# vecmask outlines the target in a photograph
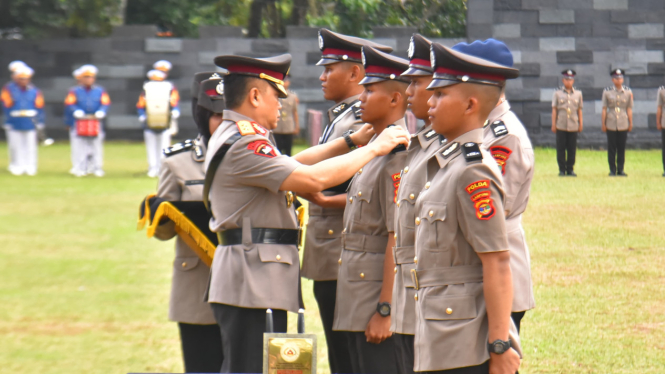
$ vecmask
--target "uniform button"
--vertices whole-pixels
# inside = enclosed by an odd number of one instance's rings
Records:
[[[394,273],[397,273],[397,268],[395,265],[394,269]]]
[[[413,193],[409,195],[409,198],[413,200],[415,197],[415,196]]]
[[[415,220],[415,224],[418,225],[419,225],[421,221],[420,217],[416,217]]]
[[[414,296],[414,300],[417,301],[418,301],[418,296],[416,293]]]
[[[447,308],[446,310],[446,314],[447,314],[449,315],[453,313],[453,310],[451,308]]]
[[[397,235],[398,234],[394,233],[394,239],[397,239]]]
[[[361,195],[362,197],[362,191],[359,191],[357,195],[360,197]]]
[[[408,174],[409,168],[407,165],[404,169],[404,173],[406,174],[407,172]]]
[[[277,261],[281,260],[281,255],[277,254],[279,255],[276,255],[276,259]]]
[[[354,202],[353,201],[353,197],[350,197],[349,200],[350,203]]]
[[[182,265],[183,269],[184,268],[187,266],[187,262],[183,262]]]
[[[425,185],[425,189],[429,189],[431,185],[432,184],[428,181]]]
[[[342,264],[342,260],[340,257],[338,260],[338,264],[341,265]]]
[[[365,274],[364,273],[360,273],[360,278],[363,279],[365,278]]]
[[[400,202],[397,202],[396,205],[399,209],[400,206]]]
[[[418,262],[418,258],[416,255],[414,258],[414,263],[417,264]]]
[[[362,167],[360,170],[359,168],[358,174],[362,174],[363,170]]]
[[[328,234],[331,235],[335,232],[332,230],[328,230]]]
[[[430,217],[433,217],[434,213],[433,209],[432,211],[431,209],[428,214],[429,214]]]
[[[342,232],[343,233],[347,233],[345,232],[347,231],[345,227]]]

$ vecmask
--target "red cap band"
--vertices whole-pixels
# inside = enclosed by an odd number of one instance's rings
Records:
[[[279,80],[283,80],[286,75],[275,71],[268,70],[250,66],[230,66],[225,68],[231,73],[241,73],[239,74],[246,73],[259,74],[263,73],[272,77]]]
[[[448,74],[458,76],[469,76],[470,78],[486,80],[497,81],[505,81],[506,79],[505,77],[498,75],[486,74],[476,73],[472,73],[461,71],[439,67],[438,67],[435,72],[438,73]]]
[[[413,64],[423,66],[431,67],[431,65],[430,60],[421,59],[415,58],[414,58],[410,60],[410,64]]]
[[[211,96],[221,96],[216,90],[216,89],[205,90],[206,95]]]
[[[391,68],[380,66],[367,66],[364,71],[368,74],[374,73],[375,74],[388,74],[386,75],[394,74],[398,76],[404,71]]]
[[[328,48],[324,48],[322,52],[323,57],[324,56],[329,55],[336,55],[340,56],[347,55],[348,57],[360,60],[362,57],[361,52],[355,51],[349,51],[341,49]]]

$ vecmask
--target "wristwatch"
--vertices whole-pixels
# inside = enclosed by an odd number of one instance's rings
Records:
[[[352,130],[347,130],[343,135],[343,137],[346,143],[351,150],[352,150],[358,147],[352,142],[351,135],[352,134],[356,131]]]
[[[376,311],[383,317],[387,317],[390,316],[391,312],[391,304],[388,302],[381,302],[383,303],[378,303]]]
[[[488,343],[488,351],[491,353],[499,354],[500,355],[504,353],[510,349],[511,347],[511,342],[509,338],[508,341],[503,341],[498,339],[491,343]]]

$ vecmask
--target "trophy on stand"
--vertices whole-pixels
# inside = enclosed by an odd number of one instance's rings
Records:
[[[317,338],[315,334],[305,334],[304,309],[300,309],[298,313],[298,334],[278,333],[274,333],[272,309],[267,309],[266,314],[266,332],[264,338],[263,374],[316,374],[317,352]]]

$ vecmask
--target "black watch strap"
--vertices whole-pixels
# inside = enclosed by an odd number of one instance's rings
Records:
[[[376,311],[383,317],[387,317],[391,315],[391,304],[388,302],[380,302],[382,303],[378,303]]]
[[[491,353],[499,354],[499,355],[504,353],[510,349],[511,347],[511,340],[503,341],[498,339],[489,344],[488,342],[488,351]]]
[[[351,134],[353,134],[353,132],[351,129],[343,134],[343,137],[347,145],[350,149],[355,149],[356,147],[351,138]]]

